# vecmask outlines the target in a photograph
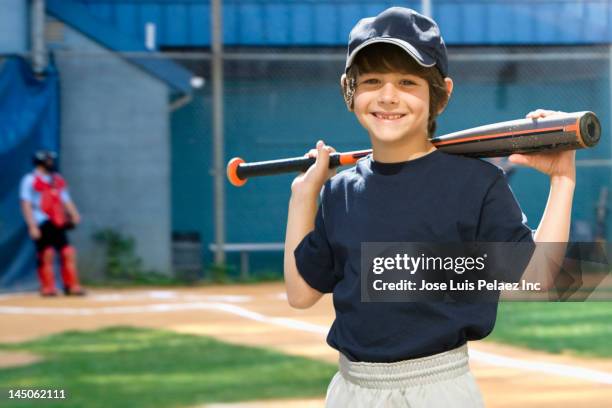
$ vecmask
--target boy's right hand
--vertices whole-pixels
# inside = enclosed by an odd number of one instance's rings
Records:
[[[316,158],[316,162],[304,173],[302,173],[293,180],[291,187],[292,193],[312,195],[318,196],[324,183],[336,173],[336,169],[329,169],[329,155],[336,151],[333,147],[325,145],[323,141],[319,140],[316,145],[316,149],[312,149],[303,156],[308,157],[312,157]]]

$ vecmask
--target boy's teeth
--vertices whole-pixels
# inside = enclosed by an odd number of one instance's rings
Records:
[[[386,114],[376,113],[376,116],[383,119],[393,120],[401,118],[402,115],[398,114]]]

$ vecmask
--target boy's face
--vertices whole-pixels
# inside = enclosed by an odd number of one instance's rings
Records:
[[[429,87],[426,80],[414,74],[394,72],[390,73],[370,73],[359,75],[354,96],[354,111],[360,123],[369,133],[373,143],[392,144],[417,137],[427,139],[427,126],[429,115]]]

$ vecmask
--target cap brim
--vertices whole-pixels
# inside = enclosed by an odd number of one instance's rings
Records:
[[[424,67],[431,67],[435,66],[435,60],[432,58],[420,52],[413,46],[409,43],[400,39],[384,37],[376,37],[368,40],[356,47],[350,55],[348,56],[345,67],[345,72],[349,69],[358,53],[364,48],[375,43],[387,43],[397,45],[403,49],[420,65]]]

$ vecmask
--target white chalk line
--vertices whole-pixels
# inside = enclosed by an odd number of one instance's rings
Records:
[[[123,306],[112,306],[92,308],[88,307],[75,308],[59,307],[52,308],[48,307],[0,306],[0,314],[21,315],[56,315],[79,316],[90,316],[104,314],[156,313],[160,313],[193,310],[215,310],[233,314],[241,317],[260,322],[325,335],[327,334],[328,328],[324,326],[316,325],[288,318],[270,317],[235,305],[217,302],[208,303],[206,302],[196,302],[192,303],[168,303],[145,305]]]
[[[95,294],[88,297],[89,299],[102,302],[117,301],[151,299],[158,300],[175,300],[198,301],[204,301],[238,303],[250,302],[254,297],[246,295],[223,295],[225,294],[211,295],[185,294],[167,290],[155,290],[153,291],[133,292],[128,294],[114,293]]]
[[[537,372],[553,375],[578,379],[586,381],[607,384],[612,384],[612,374],[602,371],[555,363],[550,363],[530,361],[512,358],[481,351],[469,349],[470,358],[488,364],[506,368]]]
[[[17,298],[22,297],[29,296],[33,293],[31,292],[14,292],[12,293],[4,293],[0,294],[0,300]]]
[[[120,306],[93,308],[62,308],[34,307],[0,306],[0,314],[27,315],[56,315],[89,316],[99,314],[159,313],[173,312],[191,310],[214,310],[228,313],[259,322],[312,333],[324,336],[328,334],[328,327],[288,318],[272,317],[261,314],[236,305],[217,302],[210,303],[200,302],[184,304],[173,303],[132,306]],[[508,357],[486,352],[470,349],[470,358],[481,363],[507,368],[537,372],[602,384],[612,384],[612,374],[608,372],[556,363],[537,362]]]
[[[227,302],[232,303],[244,303],[253,300],[253,297],[248,295],[227,295],[223,294],[213,295],[184,294],[179,292],[167,290],[153,290],[149,291],[138,291],[127,294],[117,293],[107,293],[91,294],[87,296],[88,300],[99,302],[114,302],[130,300],[147,300],[151,299],[158,300],[174,300],[197,301]],[[0,301],[7,299],[11,299],[31,296],[37,292],[19,292],[10,294],[0,294]]]

